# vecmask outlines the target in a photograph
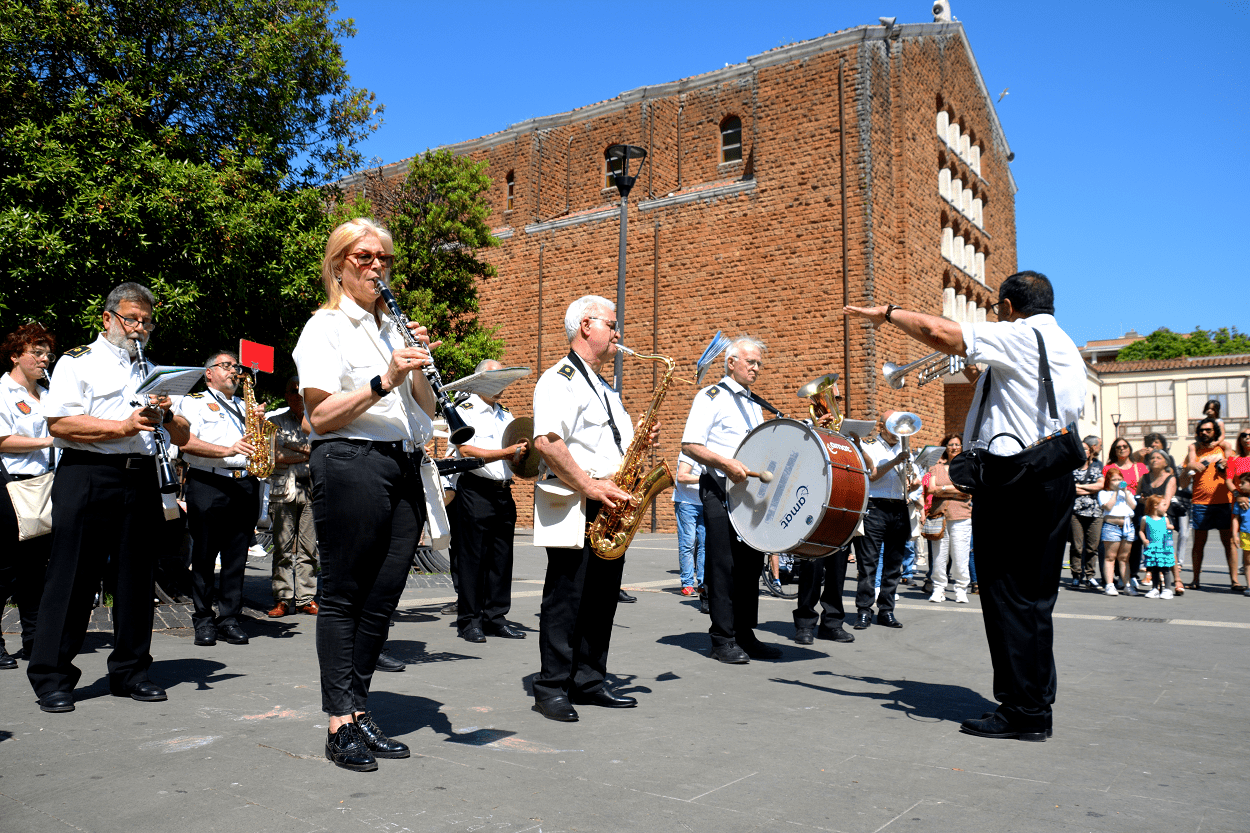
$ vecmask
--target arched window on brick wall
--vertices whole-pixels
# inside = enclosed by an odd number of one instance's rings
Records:
[[[721,163],[741,161],[742,157],[742,130],[740,117],[731,115],[724,118],[720,124],[721,142]]]
[[[515,175],[513,171],[509,171],[506,177],[506,206],[505,210],[510,211],[514,209],[515,185]]]

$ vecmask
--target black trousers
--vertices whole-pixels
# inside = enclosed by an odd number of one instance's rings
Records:
[[[705,557],[704,578],[710,612],[711,623],[709,631],[714,648],[732,642],[752,644],[758,640],[752,630],[758,623],[759,582],[764,554],[741,541],[732,529],[725,504],[725,490],[718,479],[706,473],[699,478],[700,496],[704,509],[705,537]]]
[[[73,663],[83,644],[91,611],[91,604],[107,562],[115,566],[116,583],[113,608],[114,647],[107,660],[110,683],[125,688],[146,680],[151,661],[155,551],[153,545],[164,522],[154,457],[101,454],[68,449],[62,455],[53,484],[51,550],[28,676],[38,698],[56,691],[73,691],[82,673]]]
[[[547,548],[548,561],[540,610],[539,644],[541,668],[533,683],[533,695],[538,700],[573,692],[591,694],[604,686],[607,660],[623,570],[624,558],[605,560],[593,554],[588,539],[580,549]],[[600,502],[587,500],[586,518],[593,519],[601,506]]]
[[[18,524],[11,500],[4,494],[0,494],[0,541],[5,542],[0,548],[0,613],[11,598],[17,606],[20,619],[22,648],[29,659],[33,650],[38,611],[44,586],[51,545],[51,534],[44,535],[22,542],[18,542]],[[0,650],[5,649],[4,639],[0,636]],[[29,479],[15,475],[13,479]]]
[[[1053,609],[1057,596],[1065,544],[1068,540],[1075,488],[1070,474],[1050,481],[976,493],[972,518],[981,604],[992,664],[994,693],[1002,716],[1021,731],[1044,731],[1049,725],[1058,682],[1053,651]]]
[[[404,587],[425,521],[424,493],[417,466],[400,445],[351,440],[328,440],[315,443],[309,464],[313,480],[313,514],[321,560],[321,598],[316,634],[322,691],[322,710],[338,717],[366,709],[371,680],[394,611]]]
[[[815,628],[818,622],[821,630],[835,630],[843,627],[845,619],[843,596],[849,553],[849,546],[825,557],[817,559],[798,559],[798,583],[797,606],[793,614],[795,628]],[[820,609],[819,618],[815,606],[819,600]]]
[[[510,610],[514,536],[517,513],[510,486],[465,472],[457,481],[456,497],[450,505],[452,563],[457,575],[458,614],[457,625],[461,632],[469,628],[495,628],[506,625],[506,616]]]
[[[236,479],[191,468],[187,473],[186,494],[188,528],[192,538],[192,598],[194,603],[193,624],[196,628],[214,623],[213,598],[216,557],[221,554],[220,580],[217,588],[218,612],[217,623],[221,625],[237,624],[242,605],[242,592],[248,551],[259,513],[259,482],[252,476]]]
[[[876,499],[870,498],[864,518],[864,534],[853,541],[856,557],[858,584],[856,598],[857,612],[870,612],[875,601],[879,612],[893,612],[895,604],[894,598],[901,576],[903,562],[906,558],[906,545],[910,537],[911,527],[907,503],[901,500]],[[884,547],[882,577],[879,594],[874,584],[882,543]]]

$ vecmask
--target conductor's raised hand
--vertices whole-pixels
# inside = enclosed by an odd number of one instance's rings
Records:
[[[853,305],[847,305],[843,307],[843,312],[845,316],[868,320],[875,326],[879,326],[886,321],[886,313],[889,307],[885,305],[870,307],[861,307]]]

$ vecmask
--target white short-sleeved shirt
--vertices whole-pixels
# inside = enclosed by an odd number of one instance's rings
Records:
[[[1086,376],[1085,364],[1074,342],[1058,325],[1053,315],[1041,314],[1011,322],[964,323],[962,328],[968,363],[987,363],[992,369],[992,389],[977,440],[985,442],[1003,431],[1015,435],[1027,446],[1067,424],[1076,422],[1083,413]],[[1041,333],[1047,351],[1060,425],[1052,426],[1045,392],[1039,377],[1038,350],[1034,329]],[[964,441],[966,447],[971,447],[986,380],[983,375],[978,384],[965,426]],[[1000,438],[989,448],[992,453],[1008,455],[1021,451],[1020,445],[1010,438]]]
[[[344,294],[337,310],[318,310],[305,326],[293,354],[298,370],[301,393],[311,388],[331,394],[349,392],[369,387],[372,377],[384,374],[394,351],[405,346],[407,342],[399,327],[390,316],[382,315],[380,330],[373,316]],[[372,440],[382,442],[409,440],[421,446],[432,437],[433,430],[430,418],[416,403],[409,379],[375,403],[364,413],[342,428],[323,435],[313,431],[311,441],[334,438]]]
[[[212,389],[182,397],[175,408],[175,413],[185,418],[190,423],[190,432],[202,441],[228,448],[241,438],[246,431],[244,407],[240,397],[228,397]],[[208,470],[214,468],[245,468],[249,459],[242,454],[223,458],[207,458],[184,452],[183,457],[192,468]]]
[[[22,385],[13,379],[9,372],[0,377],[0,436],[14,436],[30,438],[47,438],[49,434],[41,400],[36,398]],[[19,453],[0,453],[5,468],[10,474],[39,475],[48,472],[51,448]]]
[[[899,465],[869,485],[869,498],[881,499],[904,500],[906,496],[903,481],[904,466]],[[902,449],[901,439],[892,445],[887,445],[880,436],[860,444],[865,455],[879,468],[883,466],[899,454]]]
[[[718,384],[703,389],[695,396],[680,442],[702,445],[711,451],[725,457],[732,458],[745,435],[764,420],[761,407],[750,398],[748,390],[729,376],[725,376]]]
[[[697,483],[690,484],[681,482],[676,480],[677,470],[674,471],[675,480],[673,488],[673,503],[689,503],[701,505],[699,494],[699,487]],[[691,466],[693,473],[697,476],[702,473],[703,469],[701,464],[683,453],[679,453],[678,460],[678,469],[683,462]]]
[[[514,418],[508,408],[500,403],[491,406],[474,393],[465,401],[456,407],[466,423],[474,428],[475,432],[469,444],[479,448],[492,450],[501,449],[504,431]],[[470,475],[501,482],[513,478],[513,473],[507,460],[499,460],[488,463],[484,466],[464,473]],[[456,448],[452,457],[461,457],[460,450]]]
[[[604,379],[586,368],[590,382],[566,355],[540,376],[534,392],[534,409],[535,436],[554,434],[564,441],[574,461],[593,478],[603,478],[613,475],[620,469],[624,455],[633,439],[634,428],[619,396]],[[611,414],[621,435],[619,451],[612,433],[607,408],[611,408]]]
[[[135,393],[144,376],[138,363],[133,361],[126,351],[109,343],[102,332],[93,344],[74,348],[64,353],[56,364],[49,391],[44,398],[44,416],[49,419],[85,415],[100,419],[122,421],[128,418],[144,398]],[[140,431],[136,436],[85,443],[54,439],[55,446],[108,454],[137,454],[154,455],[157,449],[154,432]]]

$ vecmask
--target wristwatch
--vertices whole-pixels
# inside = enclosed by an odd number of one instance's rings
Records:
[[[891,318],[893,311],[900,308],[896,305],[892,304],[888,304],[884,317],[886,322],[893,323]]]
[[[370,381],[370,388],[379,398],[383,398],[391,392],[383,386],[380,375],[375,375]]]

